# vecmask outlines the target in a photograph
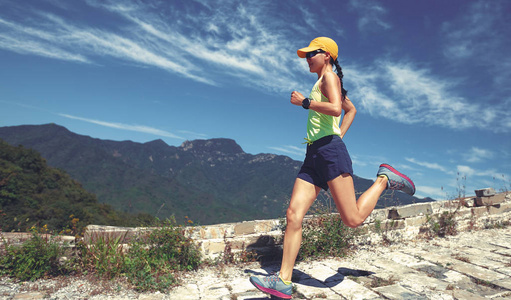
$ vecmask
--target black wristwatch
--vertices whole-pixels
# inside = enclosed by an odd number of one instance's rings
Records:
[[[302,102],[302,107],[305,109],[309,109],[310,103],[311,105],[311,100],[309,98],[305,98]]]

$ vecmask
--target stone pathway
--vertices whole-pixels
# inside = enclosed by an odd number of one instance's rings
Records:
[[[471,299],[511,299],[511,227],[501,229],[493,229],[461,233],[456,236],[411,242],[386,246],[382,245],[361,247],[352,257],[329,259],[298,263],[292,276],[297,289],[292,299]],[[216,267],[187,274],[183,281],[187,283],[166,293],[138,293],[131,291],[111,289],[103,294],[99,289],[83,288],[87,283],[73,280],[59,288],[47,289],[40,286],[38,290],[24,292],[20,284],[14,283],[5,278],[0,281],[0,298],[5,299],[159,299],[190,299],[259,300],[270,298],[253,287],[247,278],[252,275],[264,275],[278,270],[278,265],[261,266],[255,263],[237,267]],[[49,285],[51,281],[43,283]]]

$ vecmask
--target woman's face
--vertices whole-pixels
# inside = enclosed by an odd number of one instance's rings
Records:
[[[311,73],[315,73],[316,72],[322,68],[325,62],[325,58],[326,54],[325,51],[321,50],[314,50],[316,51],[308,52],[306,55],[307,62]]]

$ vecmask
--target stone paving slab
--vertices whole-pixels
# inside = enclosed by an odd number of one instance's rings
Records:
[[[349,279],[345,278],[342,282],[330,288],[335,292],[340,295],[346,295],[344,296],[350,295],[349,299],[354,300],[377,299],[382,298],[375,292],[361,284]]]
[[[406,300],[417,299],[415,300],[424,299],[429,299],[424,296],[422,296],[411,291],[407,289],[399,284],[396,284],[392,285],[375,288],[374,290],[378,293],[384,296],[385,298],[393,300]]]
[[[318,280],[313,278],[302,280],[296,283],[296,290],[302,295],[306,297],[306,299],[314,298],[338,299],[342,299],[342,296],[336,293],[325,285],[324,283]]]
[[[492,252],[487,251],[483,251],[479,249],[475,248],[458,246],[454,246],[451,248],[455,251],[467,256],[471,258],[471,261],[476,261],[479,257],[481,261],[485,262],[485,264],[480,266],[488,266],[494,263],[506,264],[511,262],[511,257],[502,256]]]

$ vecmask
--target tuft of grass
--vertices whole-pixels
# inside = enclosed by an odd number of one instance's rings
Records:
[[[470,263],[470,259],[458,253],[456,253],[451,255],[452,257],[463,262]]]
[[[13,245],[7,244],[4,240],[4,249],[2,249],[0,260],[0,274],[15,278],[22,281],[32,281],[50,276],[56,276],[68,273],[68,270],[65,264],[61,264],[59,260],[64,254],[64,249],[57,240],[55,236],[47,237],[43,237],[39,232],[32,230],[32,238],[26,241],[21,245]]]
[[[130,245],[129,250],[125,254],[117,254],[123,262],[120,269],[137,291],[145,291],[154,290],[163,291],[178,283],[175,272],[196,270],[199,266],[201,262],[201,254],[197,246],[191,239],[186,237],[182,226],[177,226],[174,219],[170,219],[162,223],[160,227],[154,230],[146,238],[141,238]]]
[[[80,252],[80,262],[83,270],[94,273],[101,277],[111,279],[122,274],[125,257],[124,244],[122,243],[127,233],[116,237],[102,234],[97,234],[92,240],[94,241],[89,244],[86,244],[82,242],[77,245]]]
[[[371,288],[375,288],[379,287],[392,285],[398,281],[392,274],[389,278],[373,277],[371,282],[369,283],[369,287]]]
[[[309,258],[335,256],[345,256],[354,245],[353,242],[355,237],[359,234],[359,230],[350,228],[343,223],[339,213],[333,213],[336,209],[332,199],[331,194],[322,192],[311,208],[312,217],[304,222],[302,226],[302,243],[298,255],[298,260],[302,260],[305,258]],[[285,220],[281,221],[283,235],[286,227]]]
[[[507,227],[511,225],[511,220],[509,219],[505,219],[507,220],[496,220],[498,221],[491,220],[487,220],[484,225],[484,228],[487,229],[502,229]]]
[[[356,235],[356,230],[348,227],[342,221],[339,214],[325,214],[314,217],[304,224],[303,229],[303,233],[302,246],[299,253],[299,258],[308,257],[345,256],[350,248],[353,244],[353,240]]]
[[[374,231],[380,235],[381,235],[382,239],[382,244],[386,246],[390,246],[393,242],[389,235],[390,231],[395,225],[395,220],[391,220],[390,222],[383,225],[381,221],[377,219],[374,223]]]
[[[427,225],[421,227],[420,232],[424,234],[425,237],[430,239],[436,236],[440,237],[444,237],[450,235],[455,235],[458,233],[457,226],[458,228],[458,223],[456,219],[456,216],[462,204],[458,203],[456,209],[452,211],[444,211],[440,216],[436,217],[428,216],[427,219]]]

